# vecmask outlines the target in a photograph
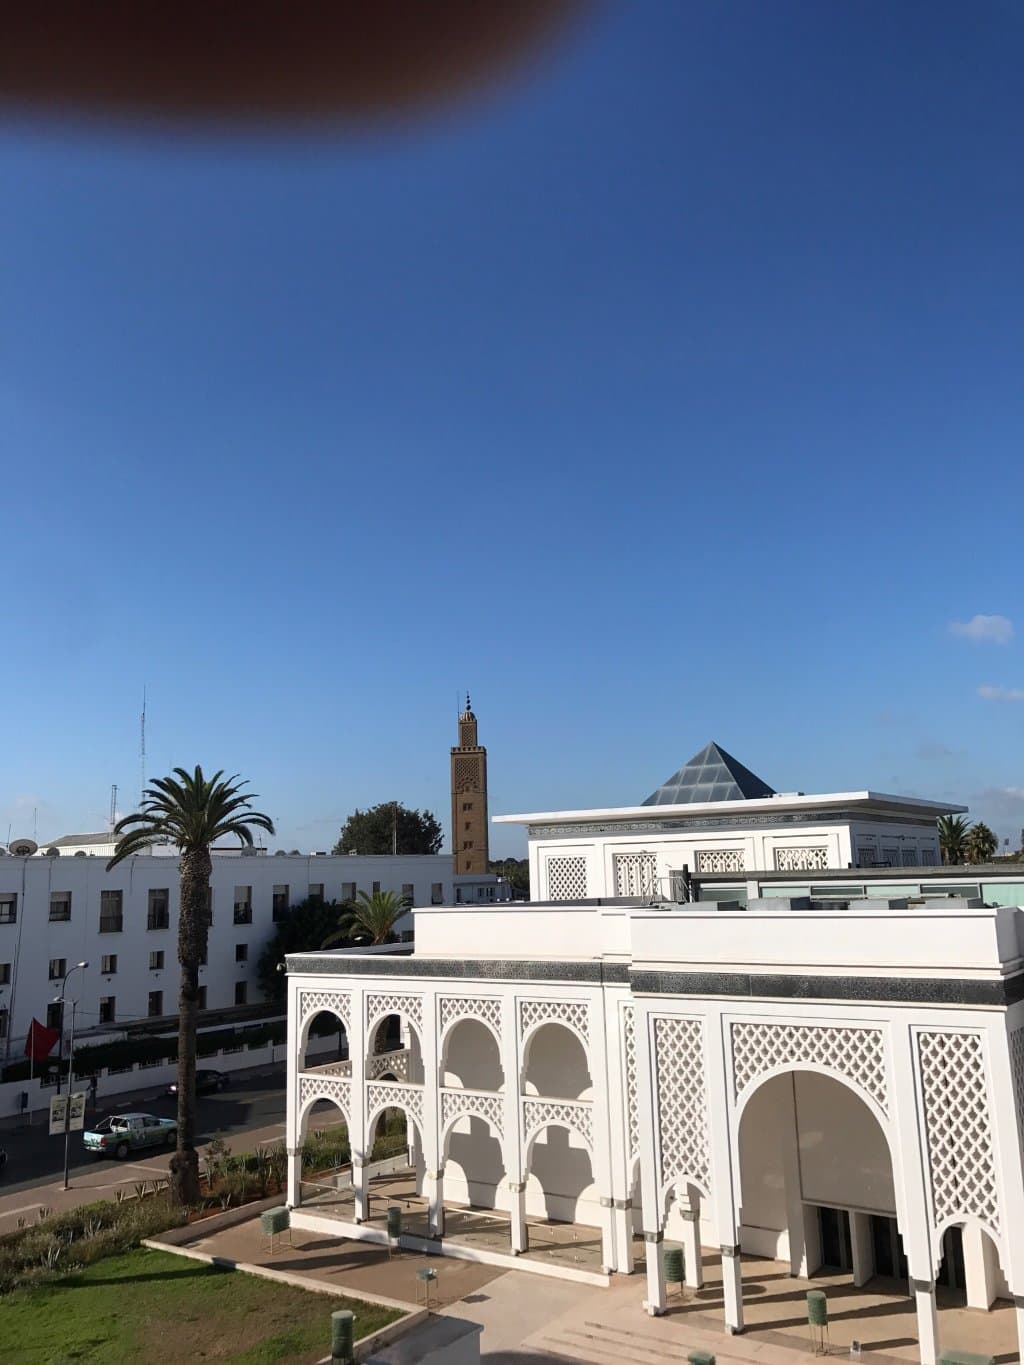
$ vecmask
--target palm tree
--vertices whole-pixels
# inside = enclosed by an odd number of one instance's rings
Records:
[[[958,865],[964,861],[966,845],[970,824],[962,815],[945,815],[937,819],[940,847],[944,864]]]
[[[980,864],[989,862],[997,851],[999,846],[998,836],[983,822],[977,822],[970,828],[965,841],[964,854],[966,861],[972,864]]]
[[[351,940],[355,934],[368,935],[373,946],[385,943],[392,939],[394,926],[408,908],[408,899],[389,891],[377,891],[370,894],[360,890],[357,899],[343,916],[336,931],[329,935],[321,946],[325,949],[344,941]]]
[[[172,1195],[181,1206],[195,1205],[199,1198],[199,1167],[195,1145],[196,1123],[195,1076],[200,964],[205,961],[210,917],[211,844],[226,836],[236,835],[243,846],[253,847],[253,827],[274,833],[271,817],[251,809],[252,796],[240,792],[246,784],[234,776],[225,780],[221,769],[207,780],[198,764],[192,774],[178,767],[171,776],[155,780],[143,793],[139,811],[118,820],[113,833],[119,838],[107,869],[155,844],[171,841],[179,850],[180,908],[178,930],[179,985],[178,1104],[177,1152],[170,1162]]]

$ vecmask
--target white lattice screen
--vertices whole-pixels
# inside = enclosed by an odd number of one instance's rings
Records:
[[[621,1018],[624,1047],[624,1064],[627,1100],[628,1153],[631,1160],[639,1149],[638,1091],[634,1005],[627,1005],[622,1008]]]
[[[520,1039],[533,1029],[545,1023],[555,1023],[562,1024],[576,1031],[585,1043],[589,1044],[589,1005],[584,1001],[562,1001],[547,999],[531,1001],[522,1001],[519,1006],[520,1024],[519,1031]]]
[[[616,896],[633,897],[653,896],[657,890],[656,873],[656,860],[654,854],[641,852],[614,854],[615,892]]]
[[[710,1188],[703,1026],[699,1020],[670,1017],[654,1019],[654,1035],[657,1089],[657,1108],[661,1183],[663,1187],[685,1176],[693,1177],[708,1192]]]
[[[1011,1033],[1009,1039],[1009,1051],[1015,1099],[1015,1107],[1022,1146],[1024,1146],[1024,1028],[1018,1028]]]
[[[828,865],[828,848],[824,846],[792,846],[774,849],[775,870],[779,871],[790,872],[827,869]]]
[[[444,1032],[450,1024],[457,1020],[472,1019],[490,1025],[499,1041],[501,1037],[501,1003],[497,998],[489,997],[459,996],[461,997],[441,997],[439,1001],[440,1031]]]
[[[778,1025],[761,1023],[734,1023],[731,1029],[734,1086],[737,1099],[765,1073],[779,1067],[795,1067],[802,1063],[812,1063],[845,1076],[854,1082],[876,1101],[883,1114],[888,1112],[884,1038],[880,1029],[828,1026]]]
[[[729,848],[727,849],[715,849],[697,850],[695,856],[695,868],[698,873],[728,873],[745,871],[744,849],[740,848]]]
[[[581,1101],[528,1100],[523,1100],[523,1133],[525,1141],[550,1124],[564,1126],[579,1133],[591,1149],[593,1144],[593,1129],[592,1108],[589,1103]]]
[[[504,1118],[504,1101],[501,1096],[478,1092],[446,1089],[441,1092],[441,1115],[442,1127],[447,1127],[450,1122],[462,1117],[479,1117],[490,1123],[499,1135],[503,1134]]]
[[[987,1070],[982,1039],[978,1034],[921,1032],[916,1036],[924,1105],[934,1222],[936,1227],[953,1215],[975,1215],[995,1232],[999,1231],[999,1206],[988,1097]]]
[[[546,863],[549,900],[569,901],[586,898],[587,892],[587,878],[586,857],[575,856],[550,856]]]

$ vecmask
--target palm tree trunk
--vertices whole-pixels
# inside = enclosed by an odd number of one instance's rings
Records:
[[[182,854],[180,865],[180,903],[178,951],[180,968],[177,1096],[178,1106],[177,1150],[170,1164],[172,1193],[177,1203],[186,1207],[197,1204],[200,1196],[198,1156],[195,1149],[196,1127],[196,1070],[199,987],[199,967],[204,957],[208,936],[208,904],[212,861],[207,849]]]

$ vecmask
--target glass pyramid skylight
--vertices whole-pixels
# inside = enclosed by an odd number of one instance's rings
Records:
[[[690,760],[644,801],[643,805],[667,805],[763,798],[774,795],[774,790],[715,743],[711,742]]]

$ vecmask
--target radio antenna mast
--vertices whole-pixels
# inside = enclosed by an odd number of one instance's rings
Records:
[[[146,785],[146,685],[144,684],[143,698],[140,727],[140,801],[142,801]]]
[[[117,784],[112,784],[111,791],[110,814],[110,824],[111,832],[113,832],[117,819],[116,811],[117,793],[118,789]]]

